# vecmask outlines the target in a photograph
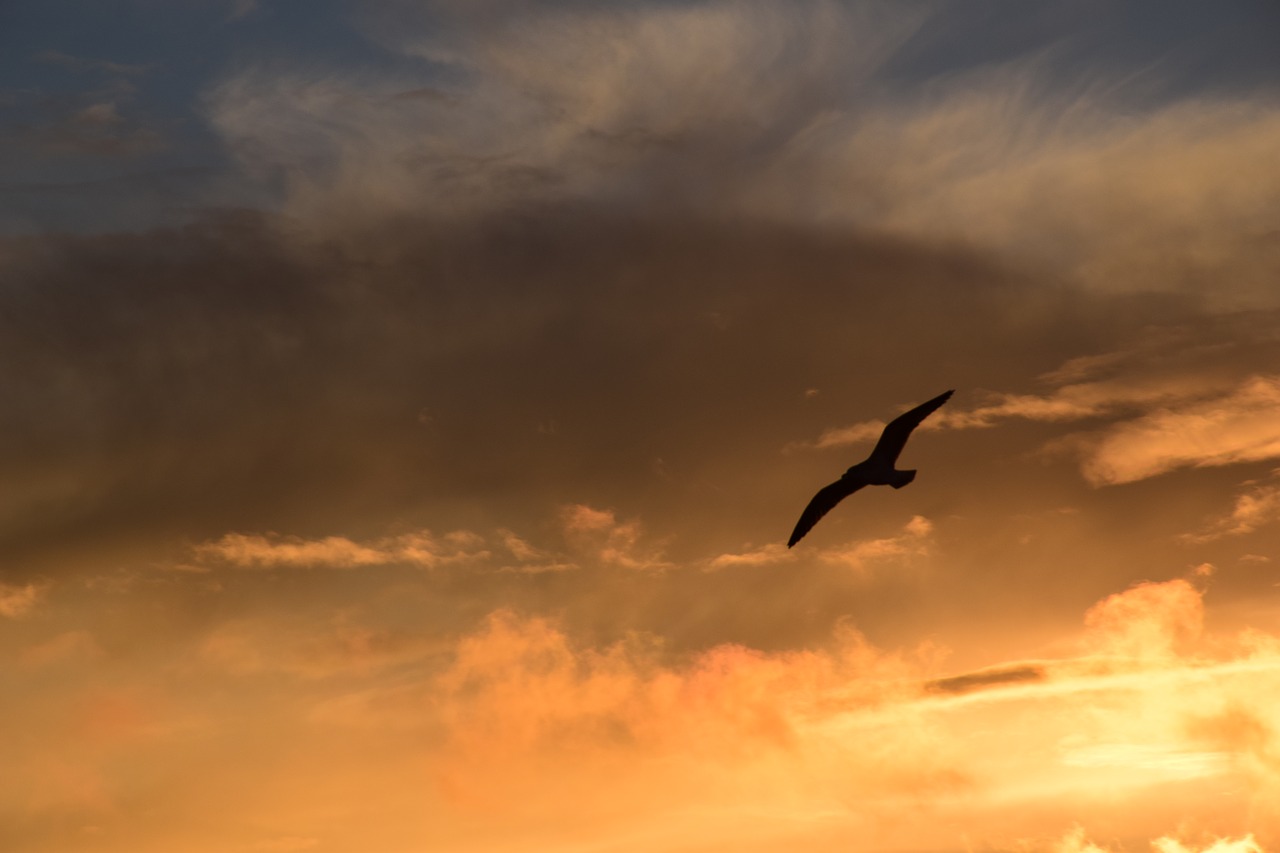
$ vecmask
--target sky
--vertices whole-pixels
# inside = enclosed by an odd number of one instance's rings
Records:
[[[9,0],[0,4],[0,765],[0,847],[32,853],[579,853],[861,851],[880,853],[1280,853],[1280,136],[1280,8],[1269,2],[966,0],[597,0]],[[915,432],[899,463],[920,473],[907,488],[858,491],[789,550],[786,539],[810,496],[868,453],[885,422],[949,388],[956,394]]]

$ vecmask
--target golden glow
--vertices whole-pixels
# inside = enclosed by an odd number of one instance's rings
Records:
[[[328,2],[119,0],[133,48],[155,57],[49,51],[4,60],[31,80],[0,87],[0,807],[0,850],[24,853],[967,853],[1280,853],[1280,121],[1274,51],[1249,46],[1276,23],[1266,4],[1173,4],[1148,33],[1118,4],[724,0]],[[913,435],[900,464],[919,473],[907,489],[864,488],[789,549],[785,538],[808,497],[862,457],[896,411],[951,387],[957,393]],[[95,28],[57,29],[21,2],[2,13],[60,39]],[[207,22],[209,48],[162,35],[189,17]],[[1242,43],[1211,62],[1218,27]]]

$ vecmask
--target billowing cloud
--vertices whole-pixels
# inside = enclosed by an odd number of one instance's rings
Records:
[[[1121,593],[1111,595],[1091,608],[1085,615],[1085,624],[1089,630],[1090,639],[1101,653],[1138,658],[1161,658],[1174,656],[1188,644],[1199,639],[1203,625],[1202,594],[1186,580],[1178,579],[1161,583],[1141,583]]]
[[[601,639],[558,618],[501,607],[462,631],[411,620],[393,628],[377,615],[400,612],[418,593],[399,579],[356,596],[338,613],[317,619],[277,607],[199,625],[120,685],[68,698],[63,677],[81,667],[108,674],[119,664],[133,619],[108,621],[45,639],[16,671],[37,702],[60,703],[77,711],[26,722],[35,740],[58,738],[54,752],[18,751],[13,766],[43,787],[26,827],[71,815],[105,823],[122,843],[170,837],[165,822],[138,822],[114,756],[127,749],[166,775],[166,794],[146,807],[181,822],[184,809],[213,795],[234,815],[213,831],[224,846],[267,849],[296,841],[343,846],[366,826],[366,803],[351,790],[378,791],[380,845],[421,846],[427,813],[433,838],[453,837],[459,850],[525,850],[602,837],[627,852],[693,840],[697,849],[949,849],[969,837],[1001,850],[1021,839],[1037,849],[1094,850],[1094,838],[1169,839],[1201,851],[1215,838],[1267,848],[1280,820],[1271,795],[1280,781],[1273,732],[1280,729],[1280,640],[1268,633],[1212,634],[1205,629],[1203,594],[1187,580],[1140,584],[1102,599],[1086,613],[1084,630],[1058,643],[1058,655],[947,673],[945,651],[928,642],[899,650],[877,648],[847,622],[812,647],[766,650],[728,641],[676,652],[657,634],[633,631]],[[617,518],[588,506],[566,511],[566,521],[590,530],[612,530]],[[190,775],[179,770],[193,755],[219,770]],[[258,582],[262,573],[235,573],[228,583]],[[204,576],[183,573],[172,582],[197,586]],[[265,814],[290,816],[262,829]],[[1096,798],[1099,778],[1107,780],[1107,799]],[[917,820],[922,804],[938,819]]]
[[[1186,839],[1189,792],[1233,780],[1256,794],[1244,800],[1262,811],[1224,809],[1216,820],[1198,809],[1195,832],[1236,833],[1240,844],[1252,843],[1245,832],[1271,827],[1280,814],[1261,804],[1274,773],[1248,763],[1275,717],[1266,697],[1280,689],[1280,663],[1253,639],[1201,641],[1202,595],[1186,581],[1141,584],[1102,600],[1086,614],[1079,656],[996,667],[986,671],[921,682],[931,660],[887,656],[847,633],[830,650],[772,655],[732,646],[716,647],[680,665],[664,661],[659,647],[637,637],[608,647],[584,647],[552,622],[498,611],[478,632],[459,642],[454,662],[441,678],[439,695],[451,735],[444,789],[470,807],[536,798],[527,807],[555,810],[569,793],[581,815],[605,807],[588,781],[623,763],[630,767],[627,798],[638,811],[660,810],[689,831],[712,831],[721,841],[739,836],[716,818],[720,779],[735,778],[733,801],[763,803],[779,795],[781,777],[789,791],[811,790],[818,799],[849,797],[849,813],[829,812],[830,832],[816,849],[836,849],[843,832],[877,833],[896,816],[899,793],[928,798],[957,827],[999,815],[1009,839],[1037,824],[1018,815],[1042,812],[1049,801],[1062,817],[1092,798],[1098,774],[1104,773],[1130,833],[1144,833],[1161,851]],[[665,769],[670,761],[697,784],[704,818],[678,818],[672,807],[690,791]],[[1080,827],[1062,839],[1055,850],[1101,850]],[[908,835],[945,847],[956,838],[924,831]],[[814,804],[789,799],[798,817]],[[980,734],[970,725],[990,726],[996,718],[1005,722]],[[551,783],[543,771],[552,761],[558,769]],[[886,764],[885,745],[901,760]],[[899,832],[894,844],[910,845]]]

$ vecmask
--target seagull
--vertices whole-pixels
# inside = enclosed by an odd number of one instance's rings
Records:
[[[899,416],[885,427],[876,445],[867,459],[851,467],[836,481],[819,490],[805,508],[788,541],[788,548],[793,546],[826,514],[842,500],[867,485],[890,485],[896,490],[914,481],[916,470],[897,470],[894,466],[912,432],[925,418],[944,404],[955,391],[949,390]]]

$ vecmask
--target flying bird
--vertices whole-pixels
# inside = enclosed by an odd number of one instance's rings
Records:
[[[867,459],[851,467],[836,481],[819,490],[805,508],[788,541],[789,548],[795,545],[816,523],[842,500],[867,485],[890,485],[896,490],[912,482],[917,470],[897,470],[894,466],[912,432],[925,418],[944,404],[955,391],[948,391],[898,416],[885,427],[876,445]]]

